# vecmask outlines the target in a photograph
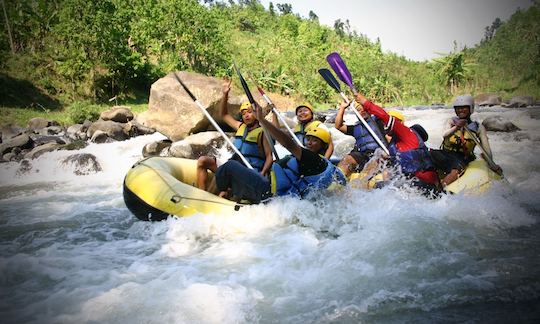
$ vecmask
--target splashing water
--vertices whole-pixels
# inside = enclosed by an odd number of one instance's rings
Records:
[[[201,215],[155,223],[138,221],[125,207],[122,196],[123,177],[132,164],[139,159],[143,144],[164,138],[160,135],[141,136],[124,142],[88,146],[80,151],[97,156],[103,172],[76,177],[71,166],[58,162],[74,152],[59,151],[46,154],[31,162],[33,168],[27,173],[18,173],[18,163],[0,164],[0,260],[0,316],[5,323],[82,323],[87,322],[124,323],[294,323],[423,322],[510,321],[531,322],[540,319],[540,225],[540,206],[539,121],[529,117],[529,111],[488,108],[474,114],[477,120],[499,114],[511,120],[523,130],[518,133],[489,133],[496,162],[501,165],[510,184],[497,183],[482,196],[445,196],[435,201],[388,187],[368,192],[354,189],[313,201],[279,198],[266,205],[245,207],[233,215]],[[430,135],[429,147],[439,147],[443,121],[454,114],[452,110],[426,110],[406,109],[407,124],[421,123]]]

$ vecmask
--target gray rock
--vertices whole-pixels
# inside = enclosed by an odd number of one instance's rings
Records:
[[[94,133],[99,130],[107,134],[109,138],[119,141],[127,140],[130,136],[125,132],[124,128],[124,124],[119,123],[112,121],[108,121],[98,120],[89,127],[86,135],[90,138],[94,138]]]
[[[493,93],[488,93],[490,94],[481,94],[476,96],[475,99],[475,103],[479,106],[490,106],[501,105],[502,101],[502,97],[497,94]]]
[[[126,123],[134,119],[134,115],[132,112],[129,107],[123,106],[115,106],[110,109],[110,110],[102,112],[100,116],[100,119],[107,121],[108,120],[121,123]]]
[[[195,159],[204,155],[209,155],[213,156],[217,153],[216,148],[222,146],[225,140],[222,137],[217,131],[209,131],[191,135],[181,141],[172,144],[169,150],[169,154],[176,157],[179,157]]]
[[[44,144],[37,146],[29,152],[24,155],[25,160],[26,159],[34,159],[44,154],[45,153],[54,151],[60,149],[63,145],[59,144],[55,142],[49,142]]]
[[[86,137],[86,130],[83,131],[84,126],[82,125],[84,124],[75,124],[70,126],[69,126],[66,131],[66,136],[71,139],[73,140],[77,140],[81,139],[81,134],[83,134],[84,133]]]
[[[63,149],[68,150],[77,150],[85,148],[88,144],[85,140],[76,140],[64,146]]]
[[[124,127],[124,131],[131,137],[135,137],[141,135],[146,135],[155,133],[155,131],[153,128],[147,127],[141,124],[136,121],[133,121],[126,123]]]
[[[530,135],[526,133],[521,132],[516,134],[515,133],[513,140],[518,141],[516,142],[521,142],[523,140],[529,140],[531,139]]]
[[[9,152],[15,147],[19,147],[22,149],[30,148],[33,147],[33,142],[29,135],[23,133],[10,139],[5,141],[1,144],[0,145],[0,155],[4,155],[4,154]]]
[[[16,172],[16,175],[19,176],[29,173],[33,168],[33,167],[30,161],[25,159],[20,162],[19,167]]]
[[[57,126],[61,125],[58,122],[40,117],[36,117],[29,120],[28,125],[28,129],[34,132],[38,131],[38,130],[52,126]]]
[[[533,97],[529,96],[517,96],[512,98],[507,106],[507,107],[512,108],[517,108],[531,106],[535,103]]]
[[[96,130],[93,134],[90,140],[92,142],[100,144],[103,143],[111,142],[113,140],[111,139],[110,139],[107,133],[101,130]]]
[[[61,126],[50,126],[43,128],[34,130],[35,133],[46,136],[49,135],[63,135],[65,132],[64,128]]]
[[[77,154],[71,155],[65,158],[61,162],[62,166],[67,167],[72,167],[74,174],[79,175],[87,175],[92,173],[96,173],[102,171],[102,168],[97,159],[94,155],[87,153]]]
[[[483,120],[482,124],[488,131],[505,132],[512,132],[520,129],[510,121],[506,120],[500,116],[492,116],[494,117],[489,117]]]
[[[66,142],[62,137],[58,136],[40,136],[36,138],[35,137],[34,142],[35,146],[38,146],[47,143],[53,142],[59,144],[66,144]]]
[[[2,158],[3,162],[7,162],[16,161],[18,160],[18,155],[13,152],[12,152],[5,154]]]
[[[2,135],[2,142],[6,142],[6,141],[23,133],[27,130],[15,124],[7,124],[9,125],[5,125],[0,128],[0,131]]]
[[[171,146],[172,142],[169,140],[162,140],[160,141],[159,141],[147,144],[143,147],[142,154],[143,157],[158,156],[160,156],[162,151],[167,148]]]

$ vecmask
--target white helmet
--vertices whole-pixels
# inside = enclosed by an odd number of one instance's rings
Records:
[[[463,96],[458,96],[454,101],[452,105],[453,108],[460,106],[469,106],[470,108],[470,113],[472,114],[474,111],[474,105],[475,107],[474,98],[470,95],[461,95]]]

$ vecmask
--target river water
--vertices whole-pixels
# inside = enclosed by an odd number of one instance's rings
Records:
[[[125,142],[91,145],[80,151],[96,155],[103,169],[100,173],[77,177],[70,166],[62,166],[58,161],[75,152],[59,151],[50,153],[32,161],[33,169],[27,174],[17,173],[18,163],[0,164],[0,316],[2,323],[331,323],[460,322],[538,322],[540,317],[540,120],[531,117],[535,110],[488,108],[474,114],[476,120],[499,114],[523,129],[513,133],[489,133],[495,159],[503,168],[510,184],[498,183],[482,196],[447,196],[434,200],[388,188],[368,192],[350,189],[338,196],[321,197],[315,202],[279,198],[266,205],[248,207],[233,215],[202,215],[153,223],[139,221],[125,207],[122,196],[123,177],[131,165],[139,159],[142,145],[162,138],[160,134],[138,137]],[[453,115],[452,109],[408,109],[404,111],[408,125],[421,122],[431,135],[429,146],[438,147],[444,119]]]

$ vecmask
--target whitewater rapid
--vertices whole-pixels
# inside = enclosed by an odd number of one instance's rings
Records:
[[[304,323],[521,321],[534,322],[540,319],[540,162],[540,120],[531,118],[532,109],[481,108],[473,115],[476,120],[499,115],[513,122],[522,130],[514,133],[488,133],[495,160],[504,170],[510,184],[498,183],[482,196],[447,196],[434,200],[389,188],[369,191],[350,189],[339,195],[321,197],[316,202],[281,198],[264,205],[244,207],[235,215],[202,215],[154,223],[138,221],[125,207],[122,196],[122,181],[127,170],[139,159],[144,144],[165,138],[159,134],[137,137],[125,142],[93,144],[79,151],[58,151],[45,154],[33,161],[30,173],[20,174],[17,163],[0,164],[0,317],[4,323]],[[431,135],[427,145],[434,148],[440,146],[443,121],[454,114],[452,109],[424,109],[405,108],[406,125],[421,123]],[[89,153],[96,156],[104,171],[84,176],[74,175],[72,166],[63,166],[59,161],[73,153]]]

